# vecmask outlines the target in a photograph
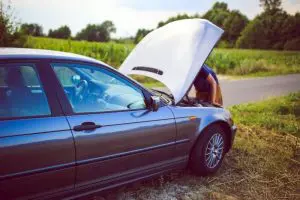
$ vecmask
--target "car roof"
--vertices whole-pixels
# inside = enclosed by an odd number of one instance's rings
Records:
[[[0,48],[0,60],[3,59],[59,59],[75,61],[88,62],[108,66],[106,63],[99,61],[95,59],[80,55],[71,53],[63,52],[48,50],[35,49],[23,48]]]

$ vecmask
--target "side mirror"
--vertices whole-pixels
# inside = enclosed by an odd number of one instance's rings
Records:
[[[160,106],[160,97],[155,96],[151,96],[151,105],[152,111],[156,112],[159,108]]]

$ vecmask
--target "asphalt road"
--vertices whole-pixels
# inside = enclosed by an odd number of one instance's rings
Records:
[[[290,93],[300,91],[300,74],[294,74],[292,75],[286,75],[280,76],[259,78],[255,78],[236,80],[229,80],[225,79],[220,81],[223,96],[224,106],[230,106],[235,105],[243,103],[252,102],[258,101],[266,99],[270,97],[279,96],[285,95]],[[193,89],[190,94],[191,96],[195,95]]]
[[[290,93],[300,91],[300,74],[294,74],[292,75],[278,76],[274,77],[258,78],[239,80],[221,80],[221,88],[223,93],[224,103],[225,106],[229,106],[243,103],[259,101],[270,97],[279,96],[285,95]]]

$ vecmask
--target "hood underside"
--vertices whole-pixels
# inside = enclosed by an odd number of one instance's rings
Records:
[[[200,19],[188,19],[173,22],[151,32],[137,45],[126,59],[119,69],[121,73],[128,75],[141,75],[153,78],[161,82],[168,87],[173,96],[176,105],[187,93],[201,68],[208,56],[223,33],[223,30],[206,20]]]

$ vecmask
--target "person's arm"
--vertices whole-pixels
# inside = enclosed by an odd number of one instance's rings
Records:
[[[209,74],[207,77],[207,81],[208,81],[211,87],[211,92],[210,97],[211,95],[211,101],[213,104],[217,104],[216,100],[217,88],[217,83],[213,77],[213,76]]]

